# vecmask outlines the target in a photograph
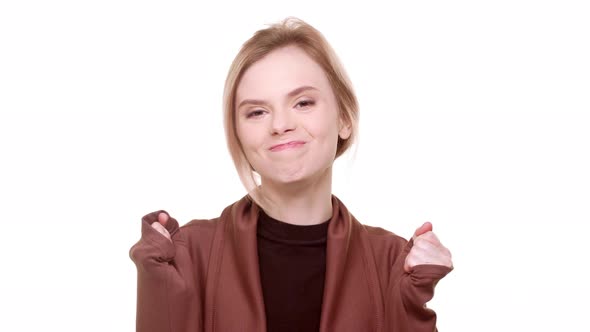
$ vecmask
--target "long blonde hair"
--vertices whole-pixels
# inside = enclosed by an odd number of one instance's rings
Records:
[[[237,87],[243,75],[248,68],[271,52],[279,48],[292,45],[296,45],[322,67],[330,83],[336,97],[340,115],[343,122],[351,127],[351,135],[346,139],[338,138],[335,160],[352,146],[358,134],[358,121],[359,115],[358,102],[351,83],[345,70],[331,46],[320,32],[310,25],[302,20],[294,17],[287,18],[264,29],[259,30],[249,39],[245,42],[231,64],[225,83],[223,98],[224,126],[228,148],[239,176],[244,186],[250,195],[259,205],[265,207],[264,198],[258,194],[258,186],[255,173],[244,153],[236,132],[236,112],[235,108]]]

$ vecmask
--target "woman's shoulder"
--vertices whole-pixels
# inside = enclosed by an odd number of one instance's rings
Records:
[[[404,238],[388,230],[381,227],[372,226],[359,223],[360,225],[361,240],[362,246],[375,263],[376,268],[382,285],[388,285],[391,275],[391,267],[404,259],[404,255],[407,247],[408,241]]]
[[[403,248],[408,242],[405,238],[389,230],[385,229],[381,227],[366,225],[366,224],[359,223],[364,232],[369,239],[369,242],[375,245],[378,245],[396,248],[396,249]]]
[[[186,239],[190,241],[206,238],[212,239],[214,236],[217,229],[224,223],[231,219],[232,211],[236,205],[240,203],[243,199],[234,202],[225,207],[222,211],[219,216],[212,218],[195,218],[180,227],[180,231]]]
[[[201,243],[206,240],[212,240],[215,234],[216,229],[220,223],[220,217],[208,219],[193,219],[188,222],[180,227],[179,231],[182,235],[182,237],[185,241],[193,243]]]
[[[368,242],[379,251],[384,250],[395,251],[402,250],[408,242],[406,239],[391,231],[384,228],[360,222],[356,217],[348,208],[337,196],[333,195],[334,200],[338,205],[338,207],[344,215],[348,215],[348,219],[352,221],[357,226],[352,229],[358,229],[360,234],[367,239]]]
[[[181,228],[187,231],[210,230],[215,229],[215,228],[220,221],[219,222],[220,217],[215,217],[217,218],[205,219],[193,219],[188,222],[184,225]]]
[[[389,230],[382,227],[374,226],[368,223],[360,222],[352,213],[348,213],[356,227],[352,227],[358,231],[360,241],[367,250],[369,247],[374,259],[385,266],[390,266],[403,254],[408,242],[405,238]]]

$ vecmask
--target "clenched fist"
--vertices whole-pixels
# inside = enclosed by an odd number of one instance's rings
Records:
[[[164,236],[170,241],[172,241],[171,239],[171,235],[165,227],[166,224],[169,218],[169,216],[165,213],[162,212],[158,214],[158,221],[151,224],[151,226]]]
[[[412,238],[413,240],[413,245],[406,258],[404,266],[404,270],[409,273],[411,272],[414,266],[426,264],[448,266],[446,267],[453,268],[451,253],[447,248],[443,246],[437,237],[432,231],[432,225],[430,222],[426,222],[416,230]]]

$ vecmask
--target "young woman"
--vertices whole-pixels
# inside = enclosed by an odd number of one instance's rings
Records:
[[[148,214],[142,218],[142,237],[129,252],[138,270],[137,331],[340,331],[396,331],[431,332],[436,330],[436,314],[424,305],[432,298],[435,284],[452,269],[451,255],[432,232],[432,224],[426,223],[418,228],[412,239],[408,241],[384,229],[361,224],[332,192],[332,163],[351,146],[357,133],[358,111],[357,101],[347,76],[337,57],[321,33],[301,20],[290,18],[257,32],[245,43],[232,64],[226,82],[224,100],[225,127],[228,146],[238,172],[249,194],[226,208],[217,219],[193,220],[182,227],[162,209]]]

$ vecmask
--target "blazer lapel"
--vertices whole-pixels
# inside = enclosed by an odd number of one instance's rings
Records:
[[[383,314],[383,304],[375,264],[362,226],[349,212],[339,199],[333,194],[332,198],[333,214],[328,230],[326,261],[326,273],[322,309],[320,331],[324,332],[331,331],[380,331]]]
[[[256,226],[260,208],[246,195],[236,203],[226,208],[222,213],[213,244],[207,277],[206,306],[208,312],[205,316],[206,331],[257,331],[266,332],[266,318],[261,285],[258,259]],[[320,328],[321,332],[336,331],[342,332],[353,331],[381,331],[381,322],[383,318],[383,302],[378,281],[375,262],[362,226],[348,211],[339,199],[333,195],[332,200],[333,213],[328,230],[326,257],[326,270]]]
[[[221,227],[218,227],[213,247],[209,272],[213,282],[208,282],[207,296],[208,308],[212,308],[207,331],[266,331],[266,320],[260,279],[257,248],[256,227],[259,209],[246,195],[241,200],[225,209],[220,217]]]

